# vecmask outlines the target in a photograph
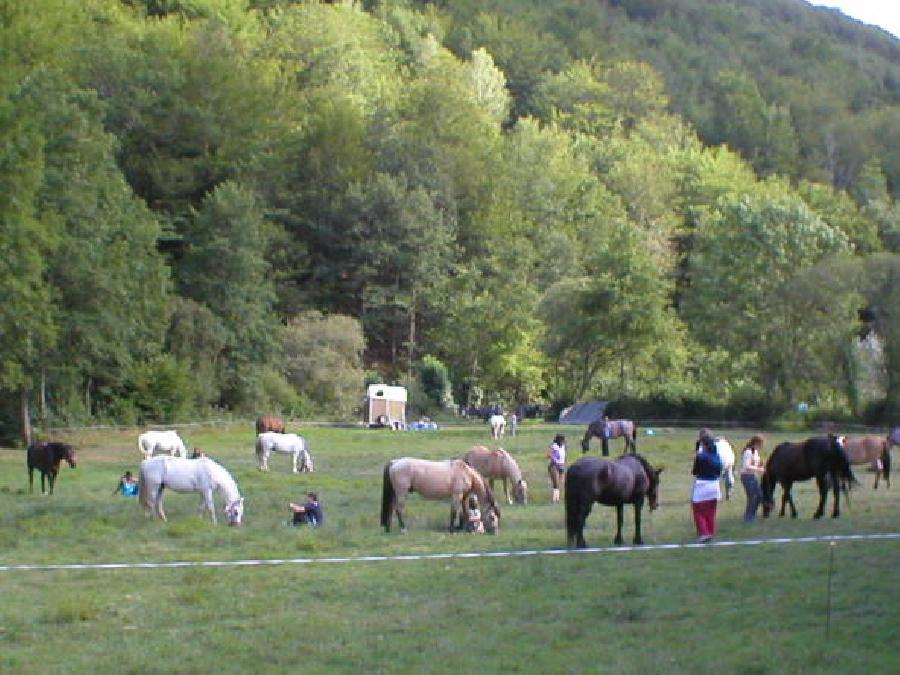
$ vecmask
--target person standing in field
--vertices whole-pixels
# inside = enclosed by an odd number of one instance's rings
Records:
[[[722,462],[718,455],[715,444],[715,440],[710,433],[703,433],[699,442],[699,451],[695,453],[692,471],[694,478],[692,494],[692,513],[696,528],[699,542],[706,543],[712,540],[716,533],[716,518],[717,504],[721,497],[719,478],[722,472]]]
[[[765,470],[762,464],[760,453],[764,440],[760,435],[753,435],[742,452],[742,460],[740,477],[745,490],[747,502],[743,521],[749,523],[754,521],[760,504],[762,500],[762,492],[759,477]]]
[[[562,483],[562,478],[565,471],[566,455],[566,444],[564,435],[558,433],[549,446],[547,451],[548,465],[548,471],[550,478],[552,489],[552,493],[551,502],[558,503],[560,499],[560,490]]]

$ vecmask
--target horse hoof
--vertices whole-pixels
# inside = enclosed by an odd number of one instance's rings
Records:
[[[614,545],[622,545],[624,544],[624,540],[620,538],[614,540]]]
[[[643,541],[642,539],[636,539],[633,541],[633,545],[638,546],[642,546],[644,542]]]

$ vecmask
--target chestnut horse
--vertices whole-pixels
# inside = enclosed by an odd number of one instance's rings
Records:
[[[636,450],[636,444],[638,425],[634,421],[621,419],[617,420],[610,420],[604,417],[590,423],[581,442],[583,454],[588,452],[591,438],[597,437],[602,439],[602,456],[609,456],[608,440],[621,437],[625,439],[625,451],[634,454]]]
[[[257,435],[266,432],[273,432],[281,434],[285,434],[285,423],[282,418],[275,416],[259,416],[256,421],[256,429]]]
[[[434,461],[405,457],[390,461],[384,468],[381,524],[389,533],[394,512],[402,532],[406,530],[403,514],[407,493],[417,492],[427,499],[440,500],[449,499],[451,503],[449,529],[453,531],[458,517],[458,530],[463,528],[466,514],[465,506],[471,493],[476,495],[481,506],[485,528],[489,532],[495,533],[499,527],[500,511],[494,500],[493,493],[478,472],[461,459]]]
[[[512,505],[514,498],[516,503],[527,504],[527,484],[515,459],[502,448],[490,449],[484,446],[474,446],[463,457],[464,461],[478,471],[484,478],[488,479],[491,489],[493,489],[495,479],[502,480],[507,502]],[[510,482],[512,486],[512,496],[510,492]]]
[[[883,474],[887,488],[890,488],[890,470],[891,464],[890,449],[893,444],[890,436],[862,436],[860,437],[846,437],[843,446],[851,464],[874,464],[876,473],[874,489],[878,488],[880,478]]]
[[[643,545],[641,530],[641,511],[646,497],[651,511],[657,509],[659,480],[663,468],[654,469],[640,454],[627,454],[614,461],[604,460],[593,456],[580,458],[565,473],[565,508],[568,546],[587,547],[583,534],[585,524],[594,502],[616,508],[617,528],[614,544],[619,545],[623,544],[622,530],[625,504],[632,504],[634,508],[635,530],[634,545]]]
[[[33,494],[33,470],[38,469],[41,475],[41,490],[43,494],[47,493],[45,486],[45,478],[49,488],[49,494],[53,494],[55,482],[61,462],[65,460],[71,468],[76,468],[76,449],[71,445],[59,442],[41,442],[30,445],[27,449],[27,466],[29,481],[29,492]]]

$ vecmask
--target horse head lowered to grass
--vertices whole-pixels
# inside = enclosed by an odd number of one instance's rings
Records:
[[[513,457],[502,448],[490,449],[484,446],[474,446],[463,457],[464,461],[478,471],[488,481],[492,490],[495,479],[503,480],[504,491],[508,503],[512,504],[514,499],[516,503],[527,504],[527,484],[517,463]],[[509,490],[512,485],[512,494]]]
[[[594,502],[616,507],[617,527],[614,543],[618,545],[623,543],[622,533],[624,504],[632,504],[634,508],[635,526],[634,545],[643,544],[641,532],[641,511],[646,498],[651,511],[658,507],[659,477],[664,468],[654,468],[639,454],[627,454],[614,461],[605,460],[595,457],[584,457],[575,462],[565,473],[565,507],[568,544],[583,548],[587,546],[583,534],[585,524]]]
[[[167,520],[163,507],[163,490],[168,487],[177,492],[200,492],[202,507],[209,515],[214,525],[217,521],[213,496],[215,492],[221,491],[225,498],[224,512],[229,525],[237,526],[241,524],[244,508],[244,501],[232,476],[225,468],[207,457],[191,459],[161,455],[142,461],[140,468],[140,479],[139,500],[144,509],[153,512],[163,521]]]
[[[461,459],[437,461],[405,457],[390,461],[384,468],[381,522],[386,531],[390,531],[392,518],[395,513],[402,532],[406,529],[403,516],[407,494],[411,492],[417,492],[427,499],[438,500],[450,499],[451,505],[448,530],[458,529],[462,529],[465,518],[465,505],[471,493],[476,495],[481,506],[485,530],[494,534],[499,530],[500,510],[495,502],[493,493],[478,472]]]

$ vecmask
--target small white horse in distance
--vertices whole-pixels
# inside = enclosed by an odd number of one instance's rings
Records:
[[[244,501],[232,476],[226,469],[214,461],[206,457],[191,459],[163,455],[144,460],[140,466],[140,478],[139,501],[143,508],[155,514],[163,521],[167,521],[163,506],[163,490],[167,487],[177,492],[201,492],[201,509],[208,512],[213,524],[217,524],[213,494],[218,491],[223,492],[225,499],[224,511],[229,525],[237,526],[241,524],[244,507]]]
[[[259,471],[268,471],[268,460],[272,452],[292,455],[292,469],[293,473],[304,472],[314,472],[313,461],[308,449],[308,445],[304,439],[296,434],[284,434],[273,432],[265,432],[257,435],[256,450]]]
[[[495,414],[490,416],[489,421],[488,419],[491,429],[492,439],[497,440],[503,437],[506,423],[505,416],[501,414]]]
[[[168,454],[174,456],[183,457],[187,457],[186,447],[184,442],[175,430],[166,430],[164,431],[147,431],[141,434],[138,439],[138,447],[144,458],[148,458],[162,454]]]

